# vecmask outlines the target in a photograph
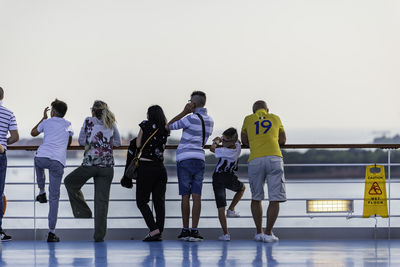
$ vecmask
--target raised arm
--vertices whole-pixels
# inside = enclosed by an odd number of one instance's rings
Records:
[[[35,137],[39,135],[40,133],[40,131],[38,131],[38,127],[42,121],[43,121],[48,118],[47,112],[49,111],[49,107],[46,107],[44,110],[42,119],[36,124],[31,131],[31,136]]]
[[[189,103],[185,105],[184,110],[167,123],[165,127],[166,127],[167,130],[169,130],[169,126],[175,122],[180,120],[186,116],[187,115],[193,112],[195,108],[195,104],[193,103]]]
[[[217,147],[222,141],[220,137],[215,137],[213,140],[213,142],[210,148],[210,151],[214,153],[215,153],[215,150]]]

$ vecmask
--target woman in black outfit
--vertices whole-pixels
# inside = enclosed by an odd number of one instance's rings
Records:
[[[138,178],[136,182],[136,192],[137,206],[141,212],[150,231],[143,241],[161,241],[161,235],[164,229],[165,213],[165,196],[167,180],[167,173],[163,163],[164,158],[163,154],[169,133],[165,128],[167,121],[163,111],[161,107],[157,105],[153,105],[148,108],[147,115],[148,120],[143,121],[139,125],[141,128],[136,141],[137,148],[140,149],[151,135],[158,129],[156,133],[148,142],[143,149],[139,164],[138,173]],[[153,214],[148,204],[150,199],[150,194],[152,194],[152,199],[156,215],[156,220],[154,220]]]

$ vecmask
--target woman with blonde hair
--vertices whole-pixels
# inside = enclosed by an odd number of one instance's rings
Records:
[[[113,148],[121,145],[119,132],[115,124],[116,120],[114,115],[109,109],[107,104],[101,100],[96,100],[91,108],[92,116],[86,118],[79,134],[79,144],[85,147],[84,157],[82,165],[69,174],[64,181],[68,194],[73,213],[76,218],[92,218],[92,213],[85,200],[81,190],[82,187],[92,176],[94,181],[94,197],[95,223],[94,238],[95,242],[102,242],[106,233],[107,225],[107,218],[110,189],[114,174],[113,165],[114,167]]]

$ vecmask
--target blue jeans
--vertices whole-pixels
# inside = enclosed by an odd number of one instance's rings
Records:
[[[1,154],[0,155],[0,230],[2,230],[2,226],[3,210],[3,197],[2,197],[4,192],[5,182],[7,167],[7,158],[5,153]]]
[[[199,194],[201,195],[204,176],[205,162],[199,159],[187,159],[177,163],[177,171],[179,187],[179,194],[182,195]]]
[[[35,157],[34,161],[35,165],[36,173],[37,177],[37,181],[39,188],[45,188],[45,174],[44,169],[49,169],[49,202],[48,225],[50,230],[54,230],[57,222],[59,203],[61,182],[64,171],[64,166],[58,161],[47,158],[41,157]]]

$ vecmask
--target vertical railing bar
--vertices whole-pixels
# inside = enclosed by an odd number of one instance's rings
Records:
[[[389,189],[388,196],[389,194],[388,209],[388,238],[390,241],[391,237],[391,152],[389,148],[388,151],[388,175]]]
[[[33,168],[33,180],[34,178],[33,185],[33,196],[34,216],[34,240],[35,242],[37,238],[36,225],[36,197],[35,199],[36,191],[36,173],[34,165]]]

